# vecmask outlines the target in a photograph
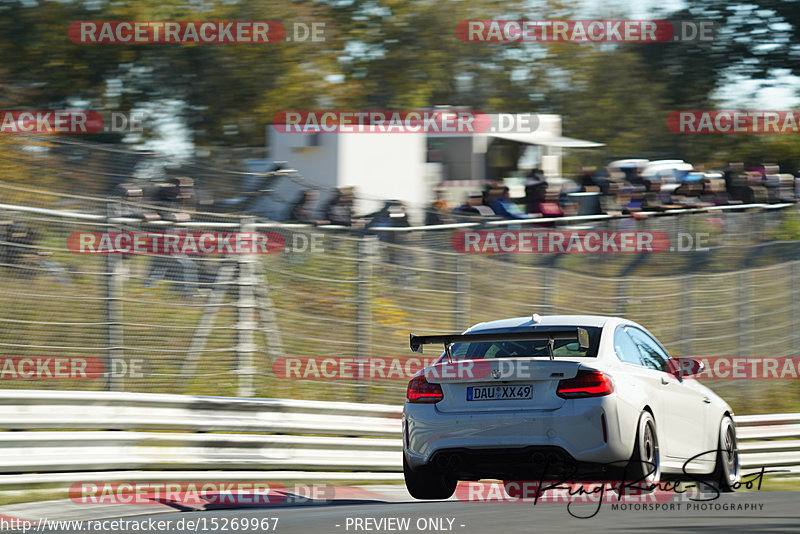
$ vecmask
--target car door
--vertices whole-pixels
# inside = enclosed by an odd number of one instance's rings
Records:
[[[614,338],[614,349],[618,358],[623,364],[625,368],[625,373],[616,379],[628,381],[627,386],[634,393],[631,397],[637,399],[644,398],[654,413],[661,453],[666,454],[667,445],[666,440],[666,426],[662,423],[663,415],[668,409],[664,396],[660,394],[662,386],[660,373],[646,366],[640,350],[627,331],[629,327],[625,325],[621,325],[616,328]],[[636,427],[632,426],[631,433],[635,432]],[[638,421],[635,421],[631,424],[636,425]],[[634,409],[641,409],[638,405]]]
[[[657,424],[663,425],[662,435],[666,442],[663,451],[666,456],[684,460],[690,458],[707,450],[706,429],[709,405],[706,396],[693,386],[692,380],[680,380],[665,370],[669,355],[657,340],[641,329],[631,326],[624,328],[638,348],[644,365],[653,371],[658,378],[657,388],[661,403],[661,421],[656,417]]]

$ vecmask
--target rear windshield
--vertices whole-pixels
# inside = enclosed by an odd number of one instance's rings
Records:
[[[453,344],[451,348],[453,359],[490,359],[524,357],[541,357],[550,358],[546,340],[541,341],[504,341],[492,342],[458,343]],[[598,327],[582,327],[589,333],[589,348],[581,351],[577,340],[555,340],[554,345],[554,358],[591,358],[597,356],[600,335],[602,329]],[[557,327],[542,327],[534,329],[535,332],[544,332],[569,328],[578,328],[570,326],[561,326]],[[520,328],[492,332],[497,333],[520,332]],[[491,333],[482,331],[479,333]]]

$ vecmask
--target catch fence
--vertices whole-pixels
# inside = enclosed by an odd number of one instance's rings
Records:
[[[757,206],[691,211],[678,215],[646,217],[580,217],[555,220],[556,229],[632,230],[664,231],[668,236],[707,234],[708,249],[651,254],[465,254],[454,251],[451,237],[466,228],[523,228],[510,222],[444,227],[364,230],[279,224],[241,215],[193,212],[188,219],[168,215],[173,208],[151,207],[167,215],[149,223],[133,211],[149,207],[111,200],[25,189],[26,205],[12,202],[23,187],[0,184],[2,233],[0,246],[0,351],[3,388],[104,390],[391,403],[403,401],[408,374],[422,362],[408,348],[408,333],[458,332],[477,322],[533,314],[603,314],[624,316],[647,326],[673,354],[697,357],[792,357],[800,339],[800,264],[798,241],[790,240],[798,213],[794,206]],[[106,232],[274,232],[281,235],[285,248],[273,254],[79,254],[67,247],[71,234]],[[708,383],[729,399],[741,414],[796,410],[797,381],[787,381],[717,380]],[[98,360],[103,372],[91,377],[24,376],[22,360],[42,361],[48,357]],[[361,378],[333,364],[319,365],[324,358],[363,361],[382,357],[384,365]]]

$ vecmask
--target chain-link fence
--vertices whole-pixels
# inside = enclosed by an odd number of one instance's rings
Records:
[[[4,388],[95,389],[401,403],[413,354],[408,347],[408,332],[458,332],[477,322],[536,313],[622,315],[649,327],[673,354],[699,357],[732,356],[792,356],[800,334],[800,263],[798,242],[768,240],[792,230],[797,208],[708,211],[669,217],[564,220],[568,228],[659,230],[671,235],[707,233],[709,249],[655,254],[460,254],[450,244],[456,229],[386,229],[368,234],[352,230],[281,225],[247,217],[194,212],[188,222],[167,216],[151,222],[130,215],[132,206],[122,201],[43,192],[0,183],[4,201],[0,206],[0,281],[0,374]],[[90,254],[73,252],[76,233],[126,232],[278,232],[286,246],[272,254]],[[794,409],[799,390],[794,382],[718,381],[710,383],[744,412]],[[327,358],[334,361],[385,358],[385,368],[359,376],[322,361]],[[54,373],[55,365],[75,365],[74,361],[98,362],[102,373]],[[24,192],[27,206],[8,202]]]

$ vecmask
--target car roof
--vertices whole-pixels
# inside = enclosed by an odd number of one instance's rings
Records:
[[[540,316],[538,321],[534,323],[532,316],[510,318],[485,322],[474,325],[467,332],[471,333],[488,330],[505,329],[527,326],[573,326],[602,327],[610,320],[614,319],[624,321],[623,319],[608,316],[588,315],[550,315],[548,316]]]

